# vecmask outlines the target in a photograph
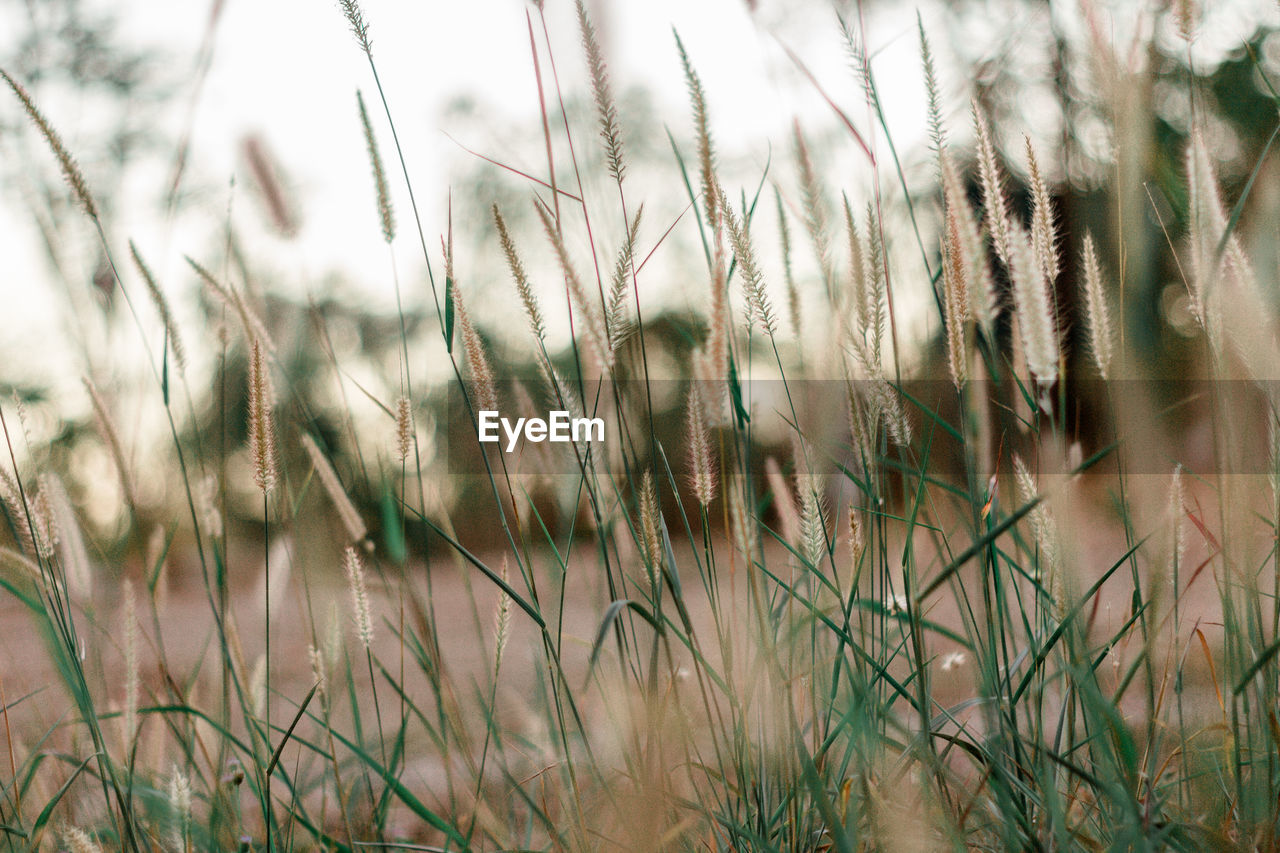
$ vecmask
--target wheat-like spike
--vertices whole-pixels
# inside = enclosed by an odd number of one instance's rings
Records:
[[[246,339],[259,341],[269,354],[274,354],[276,350],[272,340],[261,320],[245,301],[241,294],[231,286],[222,284],[210,273],[190,257],[185,257],[188,263],[218,300],[239,316]]]
[[[968,378],[968,349],[967,340],[969,303],[963,271],[962,253],[957,225],[953,216],[947,216],[947,232],[942,242],[943,284],[948,362],[953,381],[957,389],[961,389]]]
[[[1194,39],[1196,28],[1196,21],[1199,12],[1195,0],[1174,0],[1173,11],[1176,19],[1179,36],[1185,41],[1189,43]]]
[[[475,327],[463,300],[461,292],[455,281],[452,291],[455,312],[464,347],[464,351],[471,377],[478,411],[497,411],[497,395],[494,377],[481,337]]]
[[[1113,335],[1111,319],[1094,242],[1091,234],[1086,233],[1083,243],[1083,260],[1085,288],[1086,315],[1089,332],[1090,348],[1101,377],[1105,380],[1109,378],[1113,349]]]
[[[88,216],[96,221],[98,217],[98,210],[87,183],[77,163],[63,143],[60,137],[37,107],[25,88],[1,68],[0,74],[21,102],[25,111],[42,135],[58,162],[65,178]]]
[[[405,462],[413,449],[414,429],[411,403],[406,395],[402,395],[397,399],[396,412],[396,432],[398,456],[401,462]]]
[[[1046,282],[1051,287],[1055,284],[1060,270],[1057,241],[1058,241],[1057,227],[1051,199],[1039,168],[1029,136],[1025,138],[1033,203],[1031,226],[1032,245]]]
[[[818,569],[827,553],[828,544],[825,522],[826,509],[823,497],[818,490],[818,484],[815,477],[806,477],[809,481],[804,489],[801,502],[801,552],[806,564],[814,570]]]
[[[530,328],[537,339],[545,344],[545,328],[540,308],[525,269],[498,205],[495,203],[492,208],[494,220],[506,260],[530,324]]]
[[[62,840],[71,853],[102,853],[101,848],[93,838],[80,828],[72,826],[66,826],[61,830]]]
[[[637,235],[643,212],[641,204],[632,220],[622,247],[619,251],[612,276],[607,310],[605,316],[605,323],[609,338],[610,348],[616,352],[626,337],[630,326],[627,309],[629,290],[634,267],[634,257]]]
[[[842,194],[842,205],[849,258],[849,284],[848,291],[851,295],[850,305],[852,309],[853,321],[851,329],[857,341],[864,345],[868,341],[873,320],[872,316],[871,297],[872,289],[868,285],[874,278],[876,274],[866,245],[860,234],[856,218],[852,210],[847,194]]]
[[[1056,592],[1058,562],[1060,554],[1057,526],[1045,503],[1041,501],[1028,515],[1034,538],[1041,552],[1042,564],[1048,569],[1049,581],[1047,585],[1056,603],[1058,599]],[[1015,453],[1013,457],[1015,479],[1018,490],[1019,500],[1025,505],[1039,496],[1035,479],[1021,456]]]
[[[882,347],[886,332],[886,290],[884,248],[877,222],[876,212],[872,202],[867,203],[867,250],[864,255],[863,293],[861,297],[866,307],[867,329],[871,336],[871,350],[876,365],[882,364]]]
[[[395,238],[396,226],[389,187],[371,123],[362,94],[358,89],[357,100],[361,123],[375,184],[379,218],[384,239],[389,245]]]
[[[20,541],[25,552],[34,557],[38,557],[39,553],[36,540],[37,535],[33,515],[24,504],[18,481],[5,470],[0,467],[0,498],[3,502],[17,531]]]
[[[1015,306],[1022,335],[1027,365],[1041,386],[1051,385],[1058,378],[1059,344],[1048,286],[1042,269],[1036,262],[1030,236],[1017,223],[1009,222],[1007,226],[1011,242],[1011,264],[1010,268]]]
[[[503,589],[499,594],[494,615],[495,649],[494,654],[494,678],[496,683],[498,677],[503,656],[510,635],[511,596]],[[509,577],[508,559],[504,553],[500,576],[505,583]]]
[[[582,43],[587,58],[593,96],[597,111],[601,135],[605,142],[606,158],[610,174],[619,184],[623,180],[624,170],[621,139],[616,106],[611,89],[607,68],[595,28],[588,15],[583,0],[576,0],[576,9]]]
[[[748,487],[748,481],[743,475],[734,473],[726,485],[726,493],[732,534],[735,542],[749,565],[753,564],[757,553],[756,519],[751,510],[754,503],[745,493]]]
[[[648,570],[651,585],[656,587],[658,574],[662,561],[661,515],[659,501],[650,471],[646,469],[643,473],[640,492],[640,526],[646,566]]]
[[[1004,187],[988,122],[980,107],[975,101],[972,106],[979,147],[978,157],[979,173],[983,196],[984,220],[999,259],[1008,268],[1011,262],[1013,248],[1009,228],[1011,217],[1010,203]]]
[[[125,662],[124,709],[121,720],[123,740],[125,755],[131,751],[134,739],[137,734],[137,718],[140,690],[139,637],[135,589],[130,579],[125,578],[122,589],[121,632]]]
[[[687,422],[691,478],[695,495],[704,509],[714,500],[716,488],[715,468],[713,464],[710,437],[706,426],[705,405],[699,388],[699,384],[696,380],[690,390],[687,405]]]
[[[802,330],[800,296],[793,272],[791,237],[784,206],[779,189],[775,183],[774,189],[785,285],[787,290],[787,303],[793,335],[799,338]]]
[[[940,159],[946,145],[945,134],[941,118],[941,100],[933,56],[920,12],[917,9],[917,21],[922,61],[927,95],[929,135],[934,152]]]
[[[307,649],[309,663],[311,668],[313,679],[317,687],[317,691],[322,703],[328,703],[328,679],[327,666],[322,652],[313,644],[309,644]]]
[[[821,274],[829,296],[831,291],[830,250],[828,240],[826,211],[820,182],[813,164],[807,144],[797,120],[793,126],[796,162],[800,180],[802,199],[803,222],[812,242]]]
[[[373,638],[373,629],[370,605],[364,577],[364,571],[359,557],[354,547],[346,546],[344,553],[344,568],[348,583],[352,601],[353,615],[357,637],[367,653],[370,650]]]
[[[970,313],[978,322],[989,339],[994,333],[994,327],[1000,311],[999,292],[990,269],[988,250],[981,229],[970,205],[958,171],[950,157],[943,153],[942,162],[944,197],[949,228],[953,219],[960,246],[960,252],[957,261],[962,267],[970,302]]]
[[[535,208],[543,224],[544,230],[554,250],[563,273],[572,299],[576,305],[584,321],[588,349],[597,361],[598,367],[602,372],[612,368],[614,353],[610,346],[599,307],[590,300],[569,255],[561,234],[543,205],[536,204]]]
[[[369,28],[363,17],[359,4],[354,0],[339,0],[339,5],[350,26],[352,33],[355,37],[362,51],[371,58],[371,44],[368,33]]]
[[[255,483],[265,494],[274,487],[277,477],[277,470],[272,387],[261,344],[256,338],[252,341],[249,378],[248,432],[250,453],[253,465]]]
[[[129,244],[131,256],[146,286],[148,294],[160,318],[167,335],[169,345],[180,373],[185,373],[187,364],[185,347],[176,327],[168,302],[150,270],[143,260],[135,243],[131,240]]]
[[[772,339],[776,333],[776,322],[771,304],[766,291],[747,223],[739,219],[724,195],[722,189],[718,189],[722,210],[741,279],[748,309],[748,322],[758,321],[764,332]]]
[[[1183,563],[1188,543],[1188,536],[1185,520],[1185,504],[1186,498],[1183,480],[1183,465],[1179,462],[1174,468],[1171,478],[1170,489],[1169,520],[1171,532],[1171,542],[1175,562],[1179,565]]]
[[[700,78],[693,68],[679,34],[672,28],[683,70],[692,108],[698,147],[699,167],[703,200],[706,211],[708,227],[714,232],[720,228],[720,207],[724,197],[717,191],[714,150],[710,134],[706,97]]]
[[[191,816],[192,794],[190,780],[177,764],[173,763],[168,784],[168,798],[171,811],[173,842],[175,849],[181,852],[187,850],[187,834]]]
[[[353,543],[361,542],[367,534],[367,527],[342,485],[334,468],[310,434],[302,433],[302,444],[325,491],[329,497],[348,535],[348,542]]]

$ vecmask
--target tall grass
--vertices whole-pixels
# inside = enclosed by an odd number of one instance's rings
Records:
[[[322,326],[315,361],[337,376],[331,413],[288,381],[289,342],[227,260],[189,265],[215,299],[220,334],[181,329],[136,245],[128,246],[163,335],[134,314],[170,439],[161,456],[180,507],[144,504],[109,389],[85,382],[124,500],[122,532],[95,531],[70,499],[51,448],[31,439],[22,407],[0,404],[6,614],[34,636],[28,667],[49,682],[15,695],[30,673],[0,671],[0,837],[10,849],[245,850],[453,850],[1274,849],[1280,842],[1280,464],[1272,366],[1280,362],[1274,298],[1238,230],[1253,178],[1228,210],[1199,118],[1185,157],[1186,226],[1162,250],[1184,259],[1201,384],[1160,385],[1117,333],[1126,316],[1117,283],[1126,234],[1086,233],[1061,215],[1030,140],[1015,164],[1001,154],[1003,131],[974,100],[974,151],[945,122],[924,21],[919,22],[937,186],[908,186],[859,25],[839,21],[869,118],[862,127],[835,110],[875,178],[869,198],[836,197],[802,128],[793,129],[794,183],[774,164],[749,187],[725,186],[695,52],[675,37],[692,105],[685,133],[670,135],[689,210],[673,224],[641,215],[648,188],[628,168],[630,126],[611,89],[607,58],[585,4],[575,5],[595,116],[588,131],[570,109],[541,3],[528,13],[548,180],[526,175],[539,228],[520,234],[495,203],[496,241],[531,333],[497,338],[450,228],[430,250],[362,8],[341,2],[378,97],[356,99],[377,196],[367,221],[393,246],[400,235],[377,137],[389,133],[430,283],[435,323],[410,323],[395,266],[397,362],[379,391],[351,378]],[[685,351],[656,336],[646,261],[675,227],[699,234],[704,257],[687,263],[704,308]],[[494,449],[475,440],[482,409],[514,417],[554,409],[606,420],[606,441]],[[120,293],[133,290],[82,172],[25,87],[3,74],[91,220]],[[908,351],[894,304],[921,283],[935,295],[938,345]],[[425,347],[450,368],[456,406],[441,410],[411,361]],[[433,459],[424,421],[451,419],[463,445]],[[1195,412],[1209,452],[1170,438],[1170,413]],[[439,496],[448,476],[481,486],[460,503]],[[677,382],[657,373],[665,347],[688,363]],[[545,320],[562,311],[574,332],[560,349]],[[191,366],[199,345],[215,355],[207,388]],[[380,421],[357,419],[348,391],[372,399]],[[536,281],[553,280],[562,299],[543,305]],[[588,174],[587,146],[602,146],[602,175]],[[1028,206],[1010,188],[1010,174],[1026,175]],[[527,261],[534,246],[554,260],[553,272]]]

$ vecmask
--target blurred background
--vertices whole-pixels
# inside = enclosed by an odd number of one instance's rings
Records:
[[[676,156],[694,157],[693,128],[673,27],[704,83],[723,181],[732,196],[766,188],[756,237],[775,287],[782,279],[772,187],[789,211],[799,298],[816,309],[822,285],[799,224],[794,128],[801,127],[835,215],[843,192],[858,211],[874,197],[874,172],[827,100],[839,105],[887,164],[890,140],[903,170],[880,169],[905,361],[927,376],[941,329],[925,264],[937,260],[936,167],[927,140],[917,15],[933,45],[950,143],[968,153],[973,99],[991,113],[1020,200],[1025,132],[1057,196],[1068,259],[1076,256],[1083,229],[1127,239],[1123,264],[1116,243],[1102,247],[1122,298],[1126,344],[1142,364],[1179,373],[1191,363],[1181,344],[1192,323],[1165,231],[1177,240],[1186,206],[1182,159],[1193,110],[1187,80],[1199,80],[1203,115],[1230,199],[1235,199],[1268,144],[1278,115],[1270,81],[1280,80],[1280,8],[1262,0],[1230,0],[1199,10],[1191,46],[1179,38],[1173,10],[1158,3],[975,2],[899,4],[727,0],[594,3],[588,4],[600,32],[620,110],[632,194],[645,204],[643,299],[671,375],[680,378],[704,312],[706,270]],[[400,285],[410,336],[410,364],[423,395],[418,425],[428,454],[442,449],[446,366],[407,193],[370,70],[336,4],[285,0],[268,4],[0,0],[0,65],[24,83],[79,161],[101,206],[107,238],[122,257],[132,239],[173,306],[176,325],[190,335],[186,381],[193,420],[244,411],[244,353],[216,345],[219,310],[184,257],[190,257],[253,297],[279,346],[280,384],[353,468],[360,450],[342,443],[336,411],[383,431],[399,374],[395,281]],[[511,0],[471,3],[370,1],[363,6],[437,276],[441,238],[452,224],[457,276],[503,376],[527,375],[525,331],[488,211],[501,204],[547,306],[562,298],[562,283],[533,211],[533,185],[513,169],[541,177],[546,165],[530,41],[536,41],[548,93],[559,81],[590,198],[599,198],[602,231],[617,233],[571,2],[547,2],[545,32],[536,7]],[[80,377],[108,390],[126,455],[138,471],[163,471],[164,412],[155,399],[153,371],[162,369],[163,327],[149,304],[139,305],[140,339],[89,222],[78,212],[51,156],[14,97],[0,102],[0,231],[6,238],[0,293],[8,320],[0,340],[0,390],[23,401],[29,444],[58,464],[91,524],[121,533],[126,502]],[[382,241],[355,91],[369,102],[402,231],[389,251]],[[1244,218],[1256,257],[1274,257],[1280,196],[1259,191]],[[881,97],[883,125],[869,108],[839,19],[858,23]],[[159,509],[177,497],[163,477],[137,477],[136,507]],[[231,416],[224,449],[241,468],[243,419]],[[550,341],[563,348],[569,332],[562,311],[548,310]],[[465,502],[464,486],[441,481],[445,504]],[[1261,272],[1275,294],[1275,264]],[[375,510],[378,494],[356,495]]]

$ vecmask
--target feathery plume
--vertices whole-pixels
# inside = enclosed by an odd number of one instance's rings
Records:
[[[371,649],[373,630],[370,606],[362,565],[358,555],[353,547],[347,546],[344,553],[344,567],[352,599],[353,615],[358,639],[367,652]]]
[[[36,106],[24,87],[5,71],[0,68],[0,74],[21,102],[25,111],[40,132],[59,163],[64,177],[88,216],[96,221],[99,217],[96,204],[88,189],[88,185],[78,165],[65,146],[57,133]]]
[[[314,644],[308,644],[308,659],[311,667],[313,678],[317,686],[317,691],[323,703],[328,701],[327,690],[328,685],[327,668],[323,653]]]
[[[864,528],[859,511],[856,507],[851,506],[849,512],[849,543],[852,559],[855,569],[866,547],[866,540]]]
[[[65,826],[61,832],[63,842],[71,853],[102,853],[101,847],[85,832],[77,827]]]
[[[988,122],[980,107],[974,101],[972,108],[978,140],[978,161],[985,223],[998,257],[1006,267],[1010,267],[1013,249],[1010,232],[1011,212],[1010,203],[1005,191]]]
[[[1007,228],[1011,242],[1011,264],[1009,269],[1013,284],[1014,299],[1028,367],[1042,386],[1052,385],[1058,377],[1059,343],[1047,284],[1042,270],[1036,262],[1029,235],[1017,223],[1009,222]]]
[[[379,217],[384,240],[389,244],[394,240],[396,228],[389,187],[372,127],[361,91],[356,92],[361,123],[375,184]]]
[[[589,299],[581,280],[572,263],[560,232],[555,226],[548,211],[540,204],[534,204],[546,234],[555,252],[571,296],[579,311],[585,327],[588,348],[602,372],[612,367],[614,353],[608,342],[608,338],[598,306]]]
[[[185,257],[188,263],[218,300],[239,317],[247,340],[259,340],[268,352],[274,354],[275,346],[263,323],[237,290],[230,286],[224,286],[204,268],[190,257]]]
[[[786,284],[789,315],[793,334],[798,337],[801,333],[801,312],[799,291],[794,277],[791,254],[792,250],[790,232],[784,207],[780,192],[775,184],[774,188],[785,284]]]
[[[1060,266],[1057,251],[1057,228],[1051,199],[1039,168],[1029,136],[1025,138],[1033,203],[1031,226],[1032,245],[1036,259],[1048,286],[1052,288],[1058,277]]]
[[[662,561],[661,514],[657,494],[650,471],[646,469],[643,473],[640,494],[640,525],[646,566],[650,574],[650,583],[656,587],[658,570]]]
[[[869,343],[874,365],[882,364],[882,346],[886,331],[886,286],[883,247],[874,207],[868,202],[866,215],[867,229],[867,249],[863,256],[862,292],[859,298],[865,308],[865,333],[870,335]]]
[[[122,589],[121,634],[123,640],[125,663],[124,711],[121,718],[122,738],[125,754],[130,751],[137,732],[137,715],[140,691],[139,638],[135,589],[131,581],[125,578]]]
[[[1184,562],[1188,541],[1188,536],[1185,518],[1185,491],[1183,481],[1183,466],[1179,462],[1174,468],[1171,478],[1170,489],[1169,520],[1171,532],[1171,543],[1175,562],[1180,565]]]
[[[823,497],[819,492],[819,482],[816,477],[808,476],[801,497],[801,553],[807,565],[816,570],[820,567],[827,552],[828,544],[825,523],[826,510]]]
[[[957,389],[961,388],[968,379],[968,347],[967,343],[969,299],[963,269],[962,251],[957,224],[953,216],[947,216],[947,232],[942,242],[943,286],[948,362],[953,381]]]
[[[414,431],[412,411],[410,402],[407,396],[402,395],[397,398],[396,413],[396,430],[398,457],[402,463],[408,458],[413,446]]]
[[[1029,514],[1033,536],[1041,552],[1042,563],[1051,579],[1050,589],[1056,582],[1056,571],[1059,554],[1057,526],[1045,505],[1042,501]],[[1018,490],[1019,499],[1024,505],[1037,498],[1038,492],[1035,479],[1021,456],[1015,453],[1013,457],[1015,479]]]
[[[682,66],[692,107],[698,147],[699,167],[703,199],[709,228],[714,232],[720,228],[720,206],[724,198],[718,191],[714,161],[714,151],[709,130],[708,114],[705,93],[699,77],[693,68],[678,33],[672,28]]]
[[[718,190],[721,196],[721,206],[741,279],[748,309],[748,322],[756,321],[771,339],[776,334],[776,322],[755,254],[747,222],[739,220],[732,207],[723,196],[723,190]]]
[[[494,654],[494,677],[496,682],[498,676],[503,655],[510,634],[511,596],[503,589],[499,594],[494,615],[495,649]],[[501,571],[501,577],[504,582],[508,581],[509,573],[507,555],[503,555]]]
[[[324,489],[333,504],[346,531],[350,543],[357,543],[363,540],[367,534],[367,527],[343,487],[333,466],[321,450],[311,435],[304,433],[302,437],[302,444],[308,455]]]
[[[172,818],[172,839],[175,849],[180,852],[187,850],[187,836],[191,813],[192,792],[190,782],[185,773],[175,763],[172,767],[168,784],[168,797]]]
[[[813,244],[819,267],[828,296],[831,296],[830,252],[827,234],[827,221],[821,186],[804,137],[797,120],[793,126],[796,162],[799,175],[803,203],[802,207],[804,224]]]
[[[695,381],[690,390],[687,405],[687,423],[690,452],[690,465],[694,492],[699,502],[705,509],[715,498],[715,471],[712,461],[710,437],[706,426],[704,404],[698,382]]]
[[[545,327],[539,306],[522,262],[496,202],[491,209],[504,254],[534,335],[541,342],[545,342]]]
[[[629,323],[627,309],[627,299],[634,269],[634,254],[638,230],[643,212],[641,204],[632,220],[622,247],[619,252],[612,275],[608,305],[605,315],[605,322],[611,350],[617,351],[625,339],[629,330]]]
[[[616,105],[613,98],[607,68],[594,26],[587,13],[583,0],[576,0],[576,9],[582,43],[587,58],[593,95],[597,111],[601,135],[604,140],[609,172],[619,184],[623,180],[624,166]]]
[[[954,227],[960,248],[956,261],[964,277],[970,301],[970,313],[982,327],[984,333],[989,337],[993,334],[995,322],[999,314],[999,293],[990,270],[988,253],[981,229],[970,206],[963,183],[952,159],[944,153],[942,160],[943,185],[948,231]]]
[[[1196,28],[1196,20],[1199,11],[1194,0],[1174,0],[1173,7],[1179,36],[1188,43],[1193,40]]]
[[[472,381],[478,411],[497,411],[497,395],[493,373],[480,336],[473,323],[462,297],[460,289],[455,282],[452,292],[454,308],[464,347],[464,351]]]
[[[1091,234],[1086,233],[1083,243],[1083,259],[1085,286],[1086,315],[1089,331],[1090,348],[1101,377],[1105,380],[1109,378],[1113,349],[1113,336],[1110,314],[1103,285],[1099,262]]]
[[[40,557],[40,548],[37,543],[37,538],[41,538],[42,534],[38,532],[34,509],[25,504],[17,480],[4,469],[0,467],[0,499],[3,503],[17,532],[24,551],[32,557]]]
[[[165,330],[169,345],[180,373],[185,373],[187,364],[185,347],[176,327],[168,302],[150,270],[143,260],[135,243],[131,239],[129,246],[132,259],[144,282],[149,296]]]
[[[747,479],[740,474],[733,474],[726,487],[726,491],[732,534],[735,542],[749,564],[753,563],[757,550],[757,543],[755,519],[750,509],[753,503],[749,496],[744,496],[744,492],[747,488]]]
[[[277,477],[274,418],[272,411],[273,393],[261,343],[255,338],[252,343],[250,363],[248,421],[249,448],[254,470],[254,482],[265,494],[274,487]]]
[[[74,599],[84,601],[92,597],[93,575],[84,538],[69,497],[60,479],[53,473],[44,473],[39,476],[40,491],[36,502],[43,517],[50,547],[56,547],[66,581],[68,591]]]
[[[350,26],[352,33],[355,37],[362,51],[371,58],[371,44],[368,33],[368,26],[363,17],[359,4],[354,0],[339,0],[339,5]]]
[[[241,147],[261,203],[265,206],[268,219],[282,237],[291,239],[297,236],[301,226],[300,215],[296,204],[281,177],[282,170],[278,160],[267,145],[264,139],[256,135],[249,135],[243,141]]]
[[[917,9],[917,21],[927,97],[929,134],[932,148],[937,156],[941,159],[946,143],[941,117],[941,101],[933,57],[927,35],[924,28],[921,14]]]

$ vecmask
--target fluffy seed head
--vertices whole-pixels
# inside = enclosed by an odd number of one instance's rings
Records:
[[[185,373],[187,364],[185,347],[176,327],[168,302],[150,270],[143,260],[135,243],[131,240],[129,244],[131,257],[147,289],[148,294],[165,330],[169,345],[180,373]]]
[[[272,411],[273,394],[261,343],[255,338],[252,343],[250,364],[249,387],[248,428],[250,453],[254,470],[254,482],[265,494],[275,487],[277,476],[274,419]]]
[[[540,309],[525,269],[496,202],[491,209],[504,254],[534,335],[540,341],[545,341],[545,328]]]
[[[77,827],[67,826],[61,832],[63,842],[71,853],[102,853],[100,846],[85,832]]]
[[[1048,284],[1041,268],[1036,262],[1029,235],[1016,223],[1008,222],[1006,226],[1011,240],[1011,260],[1010,273],[1013,280],[1013,293],[1028,367],[1042,386],[1052,385],[1058,377],[1059,345]]]
[[[394,240],[396,228],[389,187],[369,116],[361,93],[357,91],[358,106],[362,128],[376,188],[379,219],[384,239],[388,244]]]
[[[646,564],[651,574],[651,583],[656,584],[657,570],[662,560],[661,516],[658,499],[651,474],[647,469],[643,473],[640,495],[640,524]]]
[[[407,396],[403,395],[397,398],[396,413],[396,428],[398,456],[402,463],[408,458],[413,446],[414,429],[411,405]]]
[[[969,203],[964,186],[954,162],[944,154],[942,162],[944,196],[948,231],[954,230],[960,248],[956,262],[965,280],[970,303],[970,312],[989,337],[993,334],[994,326],[1000,310],[999,293],[990,270],[988,251],[981,229]]]
[[[347,546],[344,553],[344,567],[352,600],[353,614],[357,637],[367,653],[370,650],[373,638],[373,630],[370,606],[362,565],[359,556],[353,547]]]
[[[983,200],[985,223],[999,258],[1008,268],[1011,262],[1013,248],[1009,225],[1011,216],[1009,200],[1005,192],[988,121],[976,101],[973,105],[973,114],[978,140],[978,161]]]
[[[616,106],[610,86],[608,71],[594,26],[587,13],[583,0],[576,0],[576,9],[582,43],[587,58],[593,96],[597,111],[601,137],[604,141],[609,172],[618,183],[622,182],[624,171],[621,140]]]
[[[1051,288],[1056,281],[1060,268],[1057,250],[1057,228],[1051,199],[1041,173],[1029,138],[1025,137],[1033,202],[1031,233],[1032,245],[1036,260],[1046,281]]]
[[[80,168],[63,143],[59,136],[36,106],[24,87],[2,69],[0,75],[11,88],[22,104],[25,111],[40,132],[59,163],[64,176],[87,215],[92,219],[97,220],[98,210]]]
[[[703,399],[696,381],[690,391],[687,406],[687,418],[691,476],[694,492],[700,504],[706,509],[714,499],[716,483],[715,470],[713,465],[710,438],[706,425]]]
[[[1109,378],[1113,349],[1113,335],[1110,314],[1103,285],[1099,262],[1091,234],[1085,234],[1083,246],[1083,258],[1085,285],[1086,316],[1089,329],[1090,348],[1101,377],[1105,380]]]

